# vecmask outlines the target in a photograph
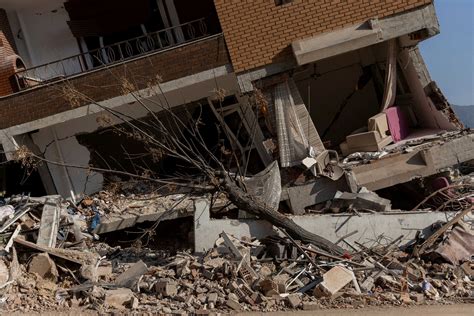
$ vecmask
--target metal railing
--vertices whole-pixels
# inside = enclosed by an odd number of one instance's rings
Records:
[[[116,43],[83,53],[38,66],[18,71],[14,74],[20,91],[22,90],[59,80],[82,73],[111,65],[169,48],[209,36],[206,18],[196,20],[131,39]]]

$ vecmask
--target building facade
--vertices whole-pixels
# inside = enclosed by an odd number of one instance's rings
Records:
[[[213,96],[222,92],[229,107],[235,106],[241,125],[248,130],[258,118],[246,110],[246,100],[257,91],[261,92],[275,113],[281,100],[291,100],[293,106],[299,110],[296,123],[308,121],[299,135],[306,147],[316,149],[315,158],[336,154],[345,155],[355,151],[378,151],[383,146],[408,138],[384,134],[389,128],[369,120],[396,105],[393,116],[404,117],[420,136],[446,131],[455,131],[463,128],[447,103],[441,100],[439,89],[434,88],[416,44],[437,34],[439,27],[432,0],[213,0],[198,1],[176,0],[95,1],[91,0],[0,0],[0,118],[1,140],[7,159],[13,159],[13,154],[21,144],[59,164],[46,163],[38,170],[47,194],[58,193],[71,199],[100,190],[104,182],[104,175],[65,165],[89,165],[99,144],[84,135],[94,135],[103,128],[99,121],[105,107],[119,111],[129,119],[140,119],[147,115],[132,92],[138,93],[158,113],[162,103],[180,109],[205,100],[242,151],[254,150],[263,168],[273,160],[274,156],[266,141],[273,137],[280,150],[280,165],[292,167],[300,158],[291,145],[285,149],[280,135],[260,124],[252,145],[248,148],[233,133],[235,126],[213,107]],[[382,188],[390,184],[363,169],[355,180],[357,184]],[[434,173],[444,167],[443,163],[433,166],[428,164],[422,173]],[[413,176],[401,170],[399,181],[407,181]],[[471,147],[464,154],[466,160],[474,158]],[[322,175],[324,165],[314,173]],[[338,178],[333,173],[324,178]]]

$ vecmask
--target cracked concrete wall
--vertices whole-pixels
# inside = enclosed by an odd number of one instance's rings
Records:
[[[300,72],[296,73],[294,77],[304,102],[308,108],[314,123],[320,135],[328,128],[332,120],[340,110],[346,98],[350,96],[339,117],[328,130],[326,136],[323,140],[330,140],[334,146],[344,141],[346,136],[358,129],[367,125],[367,119],[378,113],[380,108],[377,98],[374,79],[370,80],[363,89],[355,91],[359,78],[363,73],[363,67],[375,64],[377,60],[374,47],[369,47],[319,61],[310,65]]]
[[[391,213],[361,214],[361,217],[353,214],[335,214],[290,216],[298,225],[333,242],[346,235],[357,230],[355,234],[345,239],[354,246],[355,241],[370,247],[380,242],[383,246],[402,235],[401,244],[406,244],[413,240],[417,232],[421,231],[423,237],[431,232],[431,225],[438,221],[447,221],[454,216],[455,212],[395,212]],[[219,234],[223,231],[240,239],[244,236],[261,238],[275,233],[272,225],[263,220],[246,220],[210,219],[209,200],[197,200],[195,204],[195,251],[200,252],[212,248]],[[340,245],[347,248],[342,242]]]
[[[51,161],[69,165],[88,166],[90,159],[90,154],[86,147],[80,145],[75,137],[71,134],[71,130],[65,125],[60,126],[55,126],[42,129],[36,133],[32,134],[32,138],[35,143],[44,154],[45,158]],[[84,169],[61,166],[53,163],[47,163],[50,172],[58,193],[64,197],[71,198],[74,202],[81,194],[91,194],[101,189],[103,182],[103,177],[100,173],[94,172]]]

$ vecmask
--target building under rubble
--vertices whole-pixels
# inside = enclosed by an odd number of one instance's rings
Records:
[[[7,160],[14,160],[16,150],[23,145],[52,163],[40,164],[28,180],[39,194],[59,194],[74,201],[84,195],[92,194],[102,189],[105,175],[67,165],[132,168],[125,154],[138,155],[143,147],[101,125],[103,107],[117,110],[125,120],[142,119],[149,113],[138,105],[126,83],[131,84],[143,98],[172,107],[178,115],[192,119],[195,111],[202,110],[209,122],[218,122],[241,159],[239,166],[249,166],[250,173],[258,173],[277,159],[282,173],[281,200],[286,201],[292,214],[303,214],[306,207],[332,199],[336,191],[356,192],[362,187],[379,190],[417,178],[434,175],[474,158],[473,134],[465,130],[427,70],[417,45],[440,32],[432,0],[341,1],[269,0],[241,1],[208,0],[196,1],[174,0],[97,1],[87,0],[0,0],[0,139]],[[23,181],[18,163],[12,161],[3,167],[4,192],[21,193],[22,187],[15,184]],[[311,170],[312,178],[291,171],[294,166]],[[257,112],[248,104],[257,97],[261,106]],[[365,153],[364,163],[349,163],[361,155]],[[87,98],[76,99],[70,89],[78,91]],[[222,103],[217,107],[215,93],[221,93]],[[150,104],[151,108],[160,113],[160,107]],[[122,120],[116,119],[110,124],[121,124]]]

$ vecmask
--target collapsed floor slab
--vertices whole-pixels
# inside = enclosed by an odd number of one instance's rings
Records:
[[[101,223],[95,228],[93,232],[97,234],[102,234],[121,230],[132,227],[138,224],[146,222],[154,222],[158,220],[169,220],[192,216],[193,210],[189,208],[185,208],[177,210],[168,216],[163,217],[163,214],[167,212],[165,210],[161,210],[153,213],[143,214],[139,212],[133,214],[131,213],[117,215],[107,218],[101,219]]]
[[[394,211],[372,214],[362,214],[358,216],[354,214],[333,214],[294,216],[289,217],[302,227],[334,242],[347,236],[344,240],[351,244],[357,242],[368,247],[379,242],[384,244],[403,236],[399,243],[406,244],[413,240],[420,230],[424,236],[430,233],[432,224],[441,221],[445,221],[453,216],[456,212],[433,212],[423,211],[415,212]],[[209,200],[197,200],[195,204],[194,234],[195,238],[195,252],[201,252],[213,247],[215,241],[223,231],[238,238],[246,236],[259,239],[274,234],[273,226],[264,220],[254,220],[210,219]]]
[[[352,174],[358,186],[367,188],[374,191],[412,180],[416,178],[429,176],[440,172],[445,168],[451,167],[474,159],[474,134],[470,133],[447,141],[433,142],[428,144],[412,147],[408,149],[406,153],[395,153],[380,159],[371,161],[367,164],[362,164],[352,168]]]

